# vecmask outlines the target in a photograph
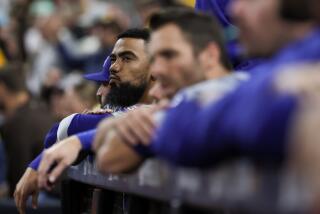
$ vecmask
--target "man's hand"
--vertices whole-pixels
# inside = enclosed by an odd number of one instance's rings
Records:
[[[52,185],[57,179],[65,169],[73,163],[76,159],[82,147],[80,141],[75,135],[71,137],[67,138],[54,145],[50,148],[44,151],[44,154],[38,170],[39,175],[38,178],[38,184],[39,188],[44,188],[51,191]]]
[[[117,134],[121,137],[124,142],[132,145],[136,145],[140,143],[144,145],[149,145],[154,134],[155,128],[156,130],[156,125],[154,119],[154,113],[166,108],[169,106],[169,102],[167,100],[163,100],[159,103],[151,106],[143,106],[129,112],[118,120],[114,122],[114,128],[117,132]]]
[[[155,123],[153,117],[153,113],[157,111],[156,105],[151,107],[144,107],[138,108],[129,112],[125,115],[124,115],[114,122],[113,126],[117,133],[122,139],[124,142],[132,145],[136,145],[139,143],[146,145],[148,145],[152,138],[154,133],[155,127]]]
[[[16,186],[16,188],[14,194],[15,203],[20,214],[24,214],[26,209],[26,202],[30,195],[32,195],[32,206],[35,210],[37,208],[38,200],[38,196],[39,190],[37,182],[38,175],[37,171],[36,171],[31,168],[27,168],[27,169]]]
[[[95,138],[93,145],[93,150],[97,152],[105,141],[105,137],[112,131],[116,131],[116,134],[121,137],[124,142],[134,145],[140,142],[147,143],[152,136],[154,128],[154,124],[152,118],[152,113],[153,109],[144,107],[140,107],[115,118],[108,118],[102,121],[98,126]]]
[[[290,173],[295,176],[294,179],[297,184],[299,184],[299,190],[302,186],[307,192],[308,198],[307,204],[311,204],[310,213],[319,213],[320,183],[320,167],[319,163],[320,159],[320,134],[319,130],[320,124],[320,78],[319,74],[320,68],[320,64],[308,64],[304,65],[289,67],[288,70],[278,74],[275,80],[275,88],[282,93],[295,95],[297,102],[297,106],[294,113],[290,121],[287,138],[288,140],[287,147],[287,167]]]
[[[143,106],[130,111],[116,118],[109,119],[102,121],[98,127],[93,149],[97,151],[101,145],[102,145],[109,130],[115,130],[117,135],[121,138],[123,142],[128,144],[135,145],[141,143],[145,145],[149,144],[152,138],[154,133],[155,125],[153,117],[153,114],[160,109],[165,107],[163,104],[161,105],[156,105],[147,107]]]
[[[104,173],[117,173],[126,172],[136,168],[138,166],[139,166],[143,159],[128,145],[123,143],[121,138],[117,134],[116,136],[116,131],[113,129],[109,130],[108,134],[104,140],[105,141],[100,148],[96,155],[96,161],[98,170]]]

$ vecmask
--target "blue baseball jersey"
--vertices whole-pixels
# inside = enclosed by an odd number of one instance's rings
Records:
[[[223,27],[227,27],[231,25],[232,25],[231,20],[227,12],[227,8],[231,0],[197,0],[195,5],[195,9],[199,11],[205,12],[210,14],[216,17],[219,21]]]
[[[270,156],[275,161],[281,160],[285,151],[284,144],[280,143],[285,141],[286,125],[296,105],[296,100],[294,96],[288,95],[280,95],[273,91],[272,83],[272,79],[255,79],[244,85],[239,89],[224,98],[220,101],[205,108],[201,108],[194,102],[185,102],[173,109],[169,110],[151,145],[151,150],[154,154],[175,164],[190,166],[211,166],[223,159],[238,155],[245,155],[260,160],[270,160]]]

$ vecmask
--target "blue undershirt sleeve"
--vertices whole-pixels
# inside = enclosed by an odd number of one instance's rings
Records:
[[[96,132],[96,129],[93,129],[88,131],[82,132],[76,135],[80,141],[82,146],[82,149],[86,151],[90,151],[91,149],[92,143],[93,143]]]
[[[36,171],[37,171],[38,168],[40,164],[42,157],[43,152],[41,152],[29,165],[29,167]]]
[[[82,132],[96,128],[96,127],[102,119],[109,118],[107,117],[113,116],[109,113],[104,113],[106,114],[78,114],[74,116],[68,128],[68,132],[67,130],[68,136],[69,136]]]

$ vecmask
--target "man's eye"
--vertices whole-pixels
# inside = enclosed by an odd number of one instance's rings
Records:
[[[129,57],[123,57],[123,60],[126,61],[130,61],[132,59]]]
[[[165,52],[164,53],[163,51],[162,56],[167,59],[171,59],[176,56],[176,53],[175,52],[167,51]]]
[[[117,60],[114,58],[110,58],[110,62],[113,63]]]

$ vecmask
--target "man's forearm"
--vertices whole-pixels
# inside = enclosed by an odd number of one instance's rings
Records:
[[[142,157],[135,152],[132,147],[124,143],[119,136],[116,135],[116,131],[109,132],[105,142],[104,143],[97,152],[96,161],[97,159],[97,165],[99,170],[105,173],[119,173],[131,170],[137,167],[142,161]]]
[[[91,151],[93,142],[94,140],[95,134],[96,136],[96,132],[97,130],[95,129],[93,129],[88,131],[82,132],[76,135],[80,141],[82,148],[82,150],[89,151]]]

